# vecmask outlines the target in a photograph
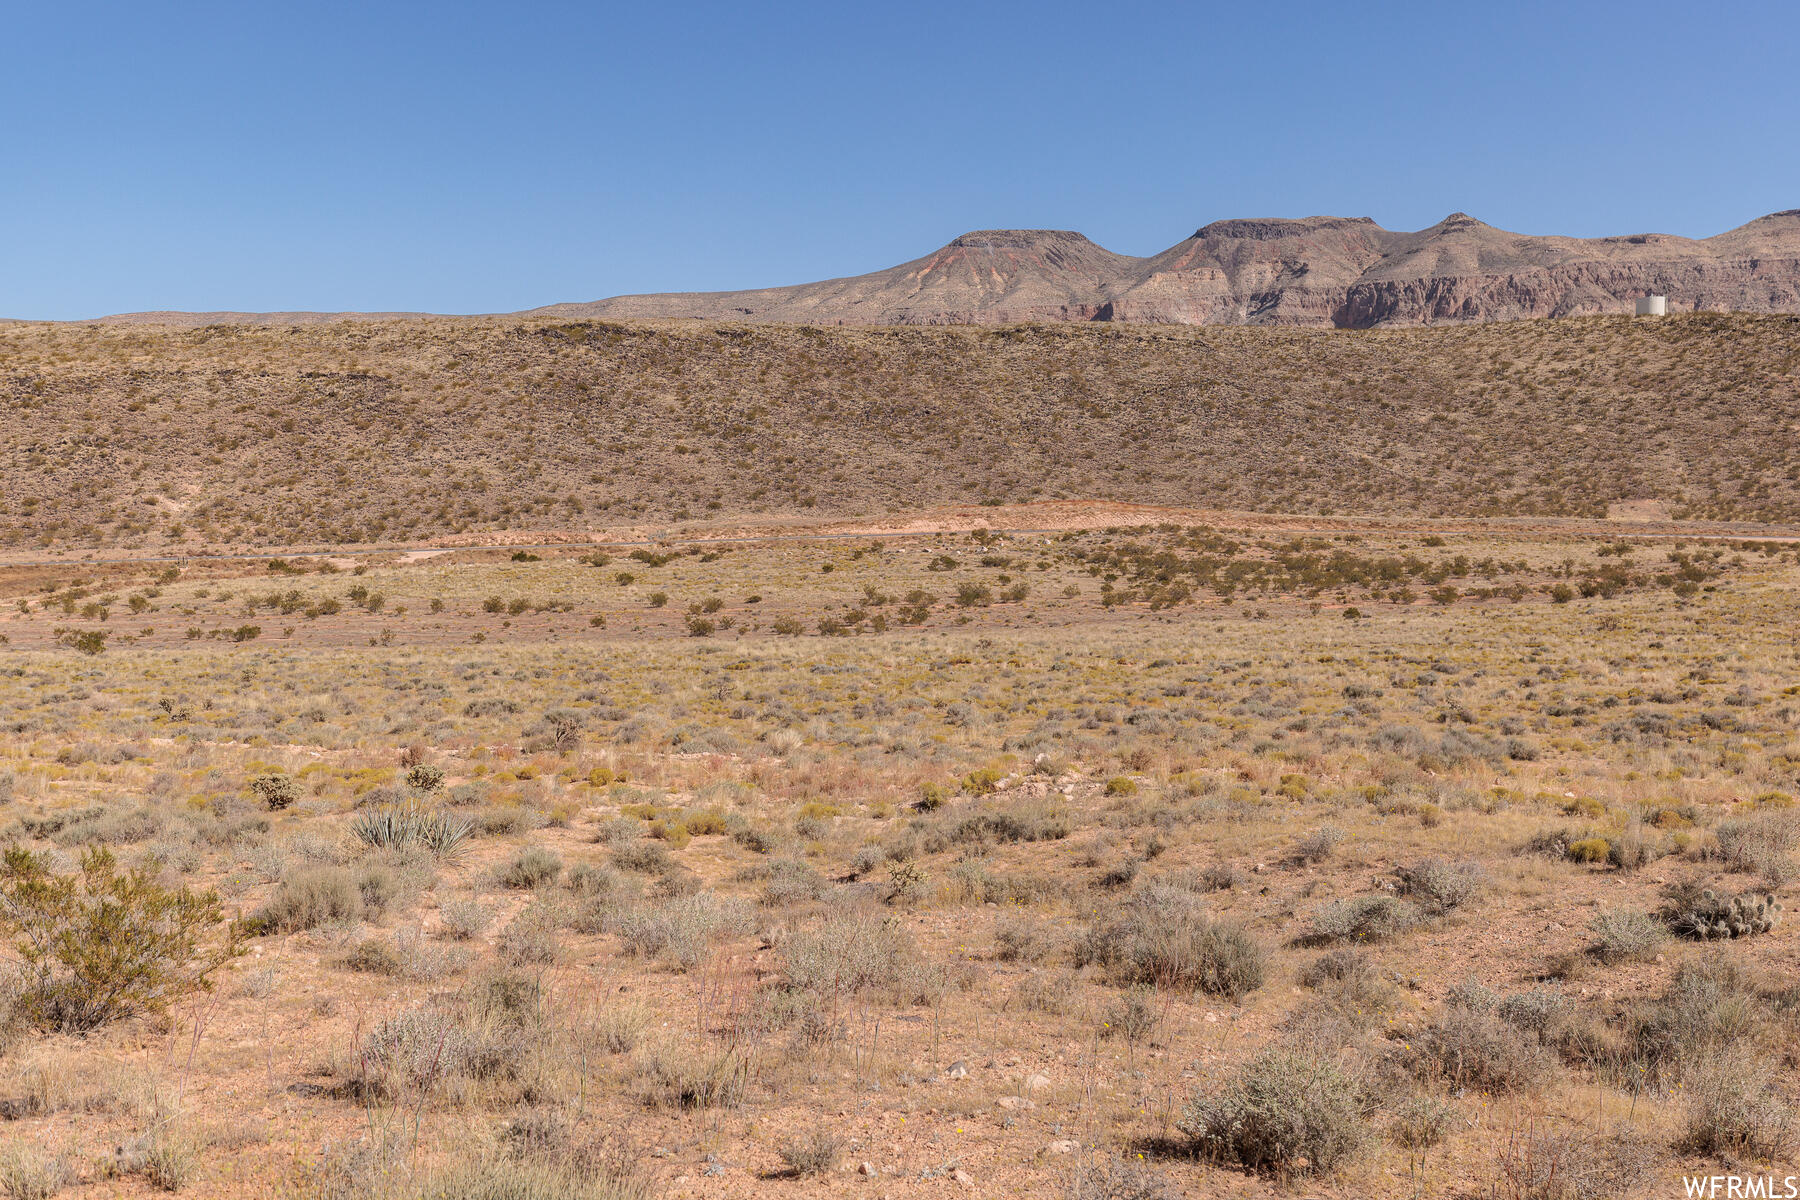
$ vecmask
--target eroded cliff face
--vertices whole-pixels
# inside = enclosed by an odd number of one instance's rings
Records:
[[[1213,222],[1160,254],[1142,258],[1118,255],[1068,231],[999,230],[968,233],[914,262],[862,276],[748,292],[629,296],[538,311],[570,317],[681,317],[823,324],[993,324],[1082,321],[1357,328],[1629,312],[1640,295],[1666,294],[1671,311],[1800,312],[1800,210],[1786,210],[1706,240],[1653,234],[1591,239],[1513,234],[1457,212],[1424,231],[1388,231],[1367,218],[1242,219]]]

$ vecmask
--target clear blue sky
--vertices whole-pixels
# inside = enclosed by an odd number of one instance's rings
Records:
[[[1508,230],[1589,235],[1653,231],[1705,236],[1800,201],[1800,7],[1790,3],[1487,4],[837,3],[626,4],[136,3],[6,5],[0,114],[0,316],[67,319],[149,308],[500,311],[621,293],[785,284],[876,269],[921,255],[964,230],[991,227],[1070,227],[1123,254],[1158,252],[1209,220],[1233,216],[1368,215],[1391,228],[1421,228],[1460,208]]]

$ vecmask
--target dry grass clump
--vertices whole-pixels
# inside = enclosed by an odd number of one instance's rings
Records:
[[[1503,1145],[1493,1172],[1492,1193],[1513,1200],[1585,1200],[1589,1197],[1634,1195],[1653,1177],[1658,1156],[1656,1146],[1627,1127],[1601,1133],[1578,1126],[1544,1123],[1513,1130]]]
[[[1800,813],[1781,811],[1744,819],[1726,820],[1715,830],[1719,856],[1731,870],[1757,874],[1769,888],[1779,888],[1792,881],[1797,873],[1792,855],[1800,845]]]
[[[661,1049],[640,1055],[634,1065],[641,1100],[649,1107],[693,1110],[737,1108],[745,1102],[756,1075],[756,1062],[751,1055],[733,1047],[722,1051],[696,1053],[690,1050]]]
[[[275,892],[257,915],[257,922],[262,928],[285,933],[312,929],[327,925],[348,925],[360,920],[364,910],[363,894],[355,876],[346,868],[331,866],[300,867],[283,877]]]
[[[1370,1140],[1369,1098],[1363,1082],[1350,1070],[1313,1050],[1276,1047],[1259,1053],[1222,1091],[1194,1096],[1185,1109],[1180,1124],[1202,1153],[1220,1160],[1238,1162],[1249,1170],[1288,1173],[1328,1172],[1360,1150]]]
[[[1665,940],[1667,932],[1664,926],[1649,914],[1635,910],[1608,910],[1596,915],[1588,926],[1595,937],[1588,950],[1599,962],[1610,965],[1626,962],[1644,961],[1654,957]]]
[[[698,966],[719,940],[746,935],[755,924],[749,909],[741,900],[704,892],[673,900],[655,908],[626,912],[618,918],[616,929],[624,947],[629,953],[655,959],[677,970],[691,970]]]
[[[1258,941],[1239,924],[1213,919],[1195,894],[1164,883],[1150,883],[1140,888],[1090,927],[1077,945],[1078,962],[1104,965],[1115,982],[1125,985],[1143,984],[1238,999],[1259,988],[1265,978],[1267,953]]]
[[[1184,1194],[1178,1182],[1163,1171],[1144,1162],[1111,1156],[1081,1164],[1063,1194],[1066,1200],[1182,1200]]]
[[[1365,895],[1331,902],[1315,910],[1309,939],[1322,945],[1340,941],[1375,942],[1388,940],[1416,928],[1426,919],[1417,904],[1389,895]]]
[[[825,1001],[868,994],[886,994],[897,1001],[915,998],[921,986],[921,958],[912,937],[896,919],[866,912],[850,911],[829,914],[816,928],[793,934],[782,946],[782,986],[792,992],[808,993]]]
[[[532,889],[554,882],[562,872],[563,862],[556,854],[542,847],[530,846],[520,850],[497,872],[497,879],[504,886],[517,889]]]
[[[50,1200],[75,1180],[76,1165],[68,1154],[48,1151],[35,1146],[15,1144],[0,1150],[0,1190],[10,1200]]]
[[[522,1068],[528,1045],[524,1031],[497,1011],[459,1010],[428,1007],[404,1011],[382,1020],[365,1038],[353,1063],[346,1087],[355,1095],[393,1098],[476,1082],[515,1079]]]
[[[1415,902],[1429,916],[1436,917],[1445,915],[1461,907],[1478,896],[1486,880],[1486,871],[1479,863],[1468,861],[1452,863],[1437,859],[1428,859],[1396,868],[1399,893]]]
[[[1492,1092],[1507,1092],[1531,1089],[1544,1079],[1553,1063],[1537,1042],[1493,1010],[1454,1003],[1439,1011],[1420,1031],[1408,1038],[1402,1054],[1403,1062],[1416,1077],[1456,1088],[1471,1088]]]
[[[1766,1058],[1740,1050],[1702,1062],[1685,1075],[1686,1103],[1682,1131],[1677,1141],[1678,1149],[1731,1162],[1782,1162],[1795,1141],[1796,1113],[1782,1097],[1783,1076]]]
[[[779,1152],[788,1173],[797,1177],[809,1177],[822,1175],[835,1168],[842,1155],[845,1141],[833,1131],[822,1129],[814,1129],[800,1134],[783,1143]]]

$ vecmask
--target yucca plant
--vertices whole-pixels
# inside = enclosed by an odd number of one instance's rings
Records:
[[[421,848],[438,857],[449,857],[459,853],[473,832],[472,819],[408,801],[400,804],[388,805],[359,814],[350,827],[352,835],[365,845],[373,848],[396,849]]]

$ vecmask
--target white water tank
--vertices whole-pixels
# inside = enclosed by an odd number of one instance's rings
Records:
[[[1662,295],[1652,295],[1639,298],[1635,301],[1635,316],[1662,316],[1667,314],[1667,297]]]

